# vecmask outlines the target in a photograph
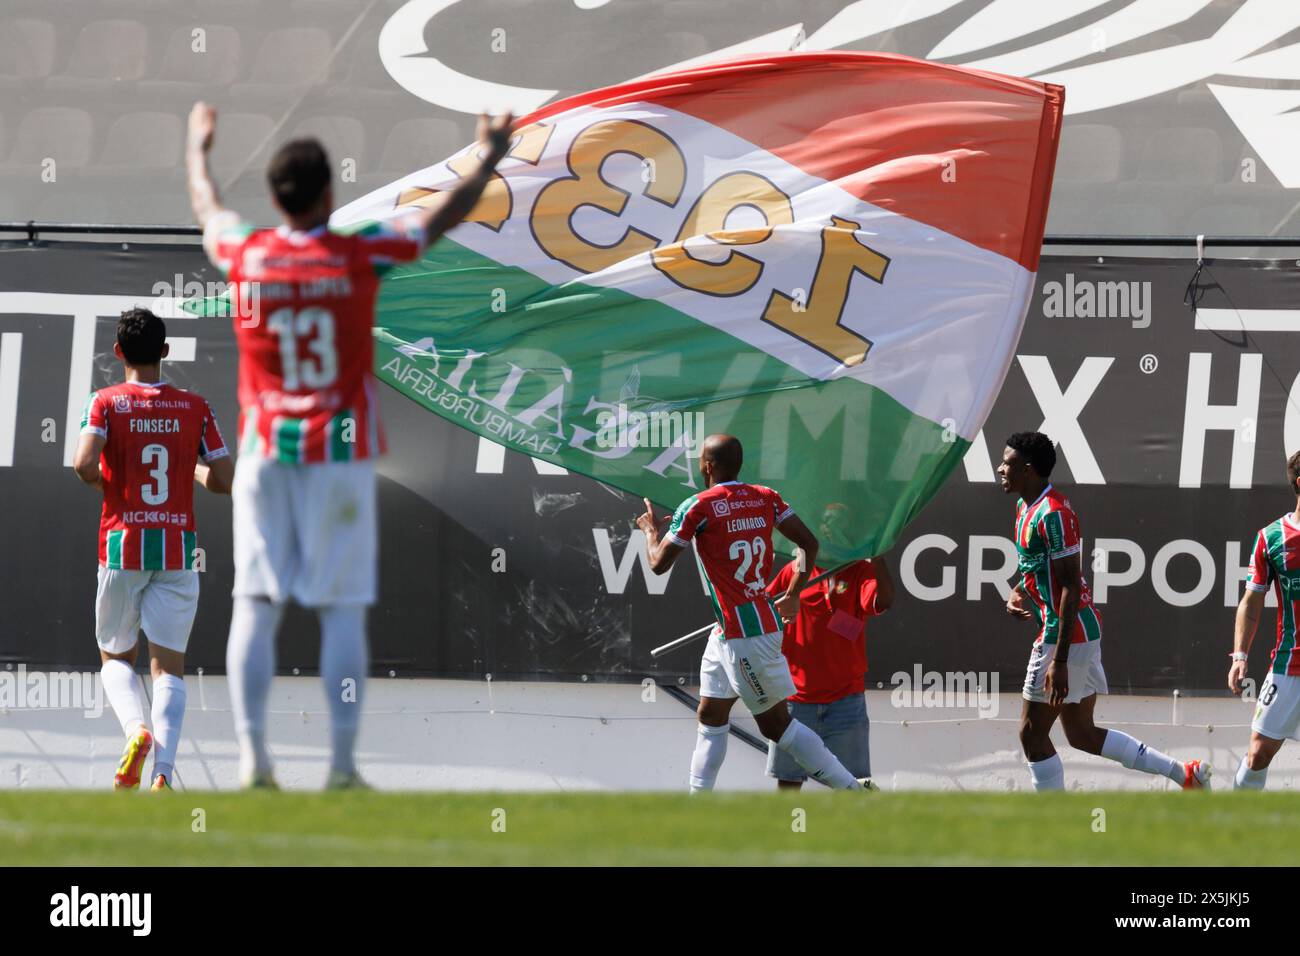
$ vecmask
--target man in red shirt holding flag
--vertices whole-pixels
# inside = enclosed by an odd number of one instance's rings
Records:
[[[856,778],[870,779],[869,724],[864,695],[867,664],[865,645],[866,619],[886,612],[892,604],[895,596],[894,582],[882,557],[855,562],[801,591],[797,615],[786,624],[782,650],[787,659],[796,691],[788,700],[791,716],[816,732],[826,746]],[[770,742],[767,773],[778,781],[778,788],[799,789],[808,775],[796,761]],[[768,586],[768,593],[774,598],[784,593],[798,572],[796,561],[787,563]],[[843,505],[832,504],[826,509],[820,529],[823,537],[833,537],[835,525],[848,513]],[[826,569],[812,567],[812,578],[822,575]]]
[[[191,112],[187,158],[190,199],[208,257],[229,278],[237,313],[256,302],[252,314],[236,314],[234,322],[238,348],[241,462],[233,491],[235,583],[227,661],[243,786],[275,786],[265,732],[266,703],[274,670],[274,640],[286,601],[316,611],[321,627],[321,673],[331,714],[332,757],[327,787],[363,787],[354,759],[363,683],[369,668],[364,616],[376,597],[378,544],[375,461],[385,450],[372,368],[374,309],[380,279],[394,264],[412,261],[471,212],[512,140],[512,117],[479,118],[480,160],[456,188],[403,218],[345,234],[328,228],[333,205],[330,163],[320,143],[309,138],[284,144],[271,159],[266,179],[284,223],[275,229],[256,229],[222,206],[206,165],[215,130],[215,110],[199,102]]]

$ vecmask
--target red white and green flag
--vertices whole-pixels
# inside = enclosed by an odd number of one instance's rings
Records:
[[[813,527],[826,526],[825,554],[833,561],[883,552],[936,492],[977,435],[1002,385],[1028,309],[1042,240],[1063,106],[1061,87],[892,55],[854,52],[757,56],[657,75],[561,100],[520,119],[517,139],[474,212],[415,265],[394,269],[382,288],[376,322],[378,378],[438,415],[489,439],[672,508],[699,487],[697,441],[709,432],[733,433],[745,444],[743,479],[775,487]],[[469,148],[344,207],[333,218],[335,228],[354,228],[403,213],[455,185],[477,162]]]

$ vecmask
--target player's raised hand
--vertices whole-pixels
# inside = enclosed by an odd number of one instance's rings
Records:
[[[189,116],[188,127],[188,148],[206,153],[211,149],[214,136],[216,119],[216,109],[205,102],[200,101],[195,103]]]
[[[645,533],[648,538],[655,540],[666,527],[670,519],[670,515],[662,518],[657,518],[654,513],[654,507],[648,498],[642,498],[646,511],[636,519],[637,527]]]
[[[1246,676],[1247,668],[1247,662],[1243,660],[1234,660],[1231,665],[1228,676],[1228,685],[1231,692],[1235,695],[1240,695],[1243,688],[1243,682]]]
[[[494,167],[509,151],[514,131],[514,119],[510,110],[495,117],[485,113],[480,114],[477,126],[477,136],[483,161],[490,167]]]

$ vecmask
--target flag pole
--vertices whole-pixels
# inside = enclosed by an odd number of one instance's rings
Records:
[[[650,654],[651,658],[657,658],[690,642],[712,629],[716,624],[712,622],[707,625],[651,650]],[[806,588],[838,573],[849,567],[860,559],[854,559],[819,575],[809,580],[804,586]],[[801,550],[795,560],[799,560],[803,557]]]

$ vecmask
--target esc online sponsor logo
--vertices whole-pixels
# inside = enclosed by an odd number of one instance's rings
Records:
[[[104,693],[99,674],[94,672],[28,672],[25,664],[19,664],[15,671],[0,671],[0,711],[30,709],[82,710],[84,718],[97,718],[104,713]]]
[[[130,927],[134,936],[148,936],[151,931],[152,895],[147,892],[99,893],[83,892],[74,884],[68,893],[56,893],[51,898],[50,924],[54,927],[66,928],[87,927]]]

